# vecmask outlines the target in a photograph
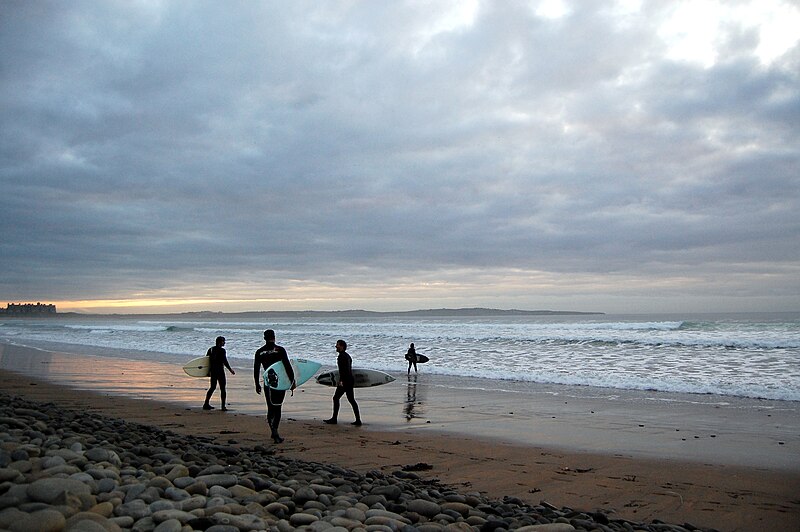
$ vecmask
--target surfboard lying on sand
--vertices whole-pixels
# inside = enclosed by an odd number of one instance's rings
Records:
[[[267,368],[262,375],[264,386],[277,390],[290,390],[292,383],[288,376],[284,365],[282,361],[278,361]],[[289,362],[292,368],[295,378],[296,385],[300,386],[311,378],[322,365],[317,362],[300,358],[290,358]]]
[[[355,381],[354,387],[359,388],[370,387],[389,383],[395,380],[393,376],[377,370],[365,369],[353,369]],[[337,386],[339,381],[339,370],[332,371],[320,374],[316,379],[317,383],[328,386]]]
[[[210,361],[210,357],[206,356],[202,356],[193,359],[186,363],[183,367],[184,372],[191,377],[196,377],[200,378],[209,376]]]
[[[429,361],[428,357],[424,355],[417,354],[417,363],[425,363]],[[410,361],[410,356],[406,355],[405,359]]]

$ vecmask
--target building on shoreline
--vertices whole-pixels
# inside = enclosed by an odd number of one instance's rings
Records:
[[[24,303],[20,304],[8,303],[5,309],[0,308],[0,316],[44,316],[56,314],[56,306],[53,304],[45,304],[36,302],[38,303]]]

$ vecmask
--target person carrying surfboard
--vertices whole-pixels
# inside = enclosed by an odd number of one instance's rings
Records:
[[[335,347],[338,354],[337,359],[337,364],[339,372],[339,379],[333,399],[333,414],[331,418],[323,421],[327,424],[337,424],[340,401],[341,397],[346,394],[348,401],[352,407],[355,417],[355,421],[351,425],[361,426],[362,424],[358,405],[354,397],[354,390],[355,380],[352,369],[352,359],[346,351],[347,345],[345,341],[340,339],[336,343]]]
[[[415,372],[418,372],[417,367],[417,355],[415,349],[414,343],[411,343],[406,355],[404,356],[409,363],[408,368],[408,373],[409,375],[413,363],[413,365]]]
[[[291,389],[293,393],[296,386],[294,373],[286,351],[282,346],[276,345],[275,340],[275,332],[269,329],[264,332],[265,345],[261,347],[255,352],[254,369],[255,392],[260,395],[261,391],[260,374],[275,363],[281,361],[284,365],[287,375],[292,382]],[[285,398],[286,390],[277,390],[270,387],[266,382],[264,392],[267,408],[267,422],[271,430],[271,436],[275,443],[281,443],[285,440],[279,435],[278,428],[281,420],[282,410],[282,404]]]
[[[205,402],[203,406],[203,410],[210,410],[214,408],[210,403],[211,397],[219,384],[221,399],[221,410],[226,411],[226,384],[225,367],[235,376],[235,372],[230,366],[226,356],[226,351],[223,347],[226,341],[224,337],[220,336],[215,339],[215,345],[208,350],[206,356],[209,356],[209,367],[210,387],[207,392]]]

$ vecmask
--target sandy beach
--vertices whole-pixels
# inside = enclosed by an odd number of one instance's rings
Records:
[[[424,373],[410,378],[400,374],[392,385],[356,391],[366,425],[351,428],[349,405],[344,401],[339,426],[324,426],[320,421],[329,415],[331,389],[310,383],[286,401],[281,431],[287,442],[273,446],[269,442],[261,398],[252,391],[252,368],[236,367],[237,375],[229,378],[230,412],[200,410],[207,380],[186,378],[177,364],[55,353],[0,344],[0,389],[9,394],[165,428],[182,434],[212,437],[227,445],[269,445],[281,456],[337,465],[359,471],[391,471],[408,465],[425,464],[431,468],[417,473],[467,491],[478,491],[492,497],[514,496],[531,503],[543,502],[585,510],[600,510],[629,520],[649,522],[654,519],[722,530],[798,530],[800,519],[800,436],[796,409],[780,409],[780,402],[764,402],[763,408],[707,400],[677,405],[663,401],[614,400],[589,394],[579,397],[546,393],[531,395],[515,390],[477,390],[446,385]]]

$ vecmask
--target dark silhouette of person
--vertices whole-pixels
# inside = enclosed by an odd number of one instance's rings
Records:
[[[225,367],[229,370],[232,375],[235,375],[235,371],[230,366],[226,355],[226,351],[223,347],[226,341],[224,337],[220,336],[216,338],[215,345],[208,350],[206,356],[209,356],[209,367],[210,387],[207,392],[205,402],[203,406],[203,410],[210,410],[214,408],[210,403],[211,397],[219,384],[221,399],[221,410],[227,411],[226,402],[226,382]]]
[[[331,418],[323,421],[327,424],[337,424],[338,415],[340,407],[340,400],[342,396],[346,394],[348,401],[352,407],[355,417],[355,421],[351,425],[361,426],[362,424],[358,405],[354,397],[354,389],[355,381],[352,369],[352,359],[346,351],[347,345],[345,341],[340,339],[336,343],[337,359],[337,363],[339,374],[339,379],[333,399],[333,414]]]
[[[259,348],[255,353],[253,373],[256,393],[261,394],[260,374],[276,362],[282,361],[284,365],[287,375],[292,382],[292,392],[296,387],[294,374],[285,349],[275,343],[275,332],[270,329],[264,332],[265,345]],[[285,440],[280,437],[278,430],[280,424],[282,412],[282,404],[285,398],[286,391],[269,388],[269,383],[265,383],[264,393],[267,407],[267,422],[271,430],[271,437],[275,443],[281,443]]]
[[[417,372],[417,355],[415,349],[414,343],[411,343],[406,355],[404,356],[409,363],[408,368],[409,375],[413,363],[414,371]]]

